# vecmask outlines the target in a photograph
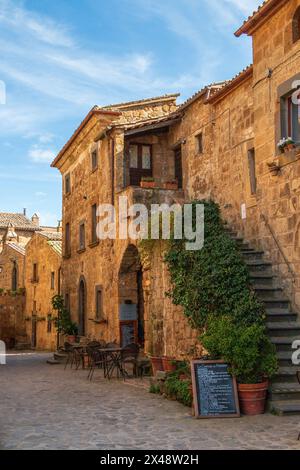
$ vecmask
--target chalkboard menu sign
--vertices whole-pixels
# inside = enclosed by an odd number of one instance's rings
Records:
[[[192,373],[193,390],[195,414],[197,418],[237,417],[241,416],[240,415],[238,396],[236,380],[230,374],[228,370],[230,366],[222,361],[192,361],[191,365]]]

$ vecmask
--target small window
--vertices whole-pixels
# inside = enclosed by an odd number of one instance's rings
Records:
[[[51,272],[51,290],[54,290],[55,288],[55,272]]]
[[[37,311],[37,302],[35,301],[33,301],[33,314],[36,315]]]
[[[49,335],[52,331],[52,317],[53,316],[49,315],[47,317],[47,332]]]
[[[79,250],[84,250],[85,248],[85,223],[81,223],[79,227]]]
[[[287,96],[283,97],[281,101],[281,118],[282,122],[281,129],[281,137],[286,138],[291,137],[295,142],[300,143],[300,93],[297,98],[297,92],[294,91]]]
[[[71,252],[70,233],[70,224],[68,223],[66,223],[65,228],[65,254],[66,256],[70,256]]]
[[[250,149],[248,152],[249,173],[250,179],[250,183],[251,193],[252,195],[256,194],[257,184],[256,173],[255,154],[255,149]]]
[[[147,146],[143,145],[142,148],[142,169],[145,170],[151,170],[151,148],[148,144]]]
[[[102,287],[100,286],[96,286],[96,297],[95,301],[96,305],[96,319],[99,320],[103,319],[103,300]]]
[[[64,299],[64,305],[67,311],[70,312],[70,298],[69,293],[66,293]]]
[[[91,156],[91,161],[92,171],[95,171],[98,167],[98,153],[96,149],[92,151]]]
[[[38,267],[37,263],[33,263],[33,273],[32,278],[33,282],[38,282]]]
[[[96,243],[97,241],[97,204],[94,204],[91,209],[91,228],[92,226],[91,241],[92,243]]]
[[[196,150],[198,154],[202,154],[203,152],[203,134],[202,132],[197,135],[196,134],[195,140],[196,138]]]
[[[66,194],[70,194],[71,190],[71,179],[70,174],[67,174],[65,177],[65,192]]]
[[[138,167],[138,145],[130,145],[129,149],[130,161],[130,168],[133,169],[137,169]]]
[[[293,41],[294,43],[300,40],[300,7],[298,7],[294,15],[293,20],[292,28],[293,34]]]

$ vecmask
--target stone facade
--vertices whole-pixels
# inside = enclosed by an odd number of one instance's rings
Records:
[[[70,230],[70,251],[64,245],[63,276],[63,290],[74,320],[81,323],[81,334],[110,341],[122,339],[120,313],[136,304],[140,320],[135,334],[147,353],[183,357],[198,348],[197,335],[188,325],[180,309],[173,306],[165,295],[170,286],[169,279],[163,260],[163,246],[158,244],[146,263],[139,245],[134,240],[96,241],[92,238],[92,206],[102,203],[113,203],[117,209],[119,196],[127,196],[130,203],[170,203],[209,198],[219,203],[225,220],[249,242],[267,253],[288,293],[293,296],[295,306],[300,308],[299,245],[300,221],[300,198],[299,146],[289,153],[281,154],[277,147],[278,140],[283,136],[284,100],[293,89],[293,82],[299,78],[300,60],[300,40],[293,42],[294,15],[300,5],[300,0],[281,1],[276,4],[270,0],[247,22],[252,26],[247,33],[253,36],[254,64],[228,82],[208,86],[177,108],[173,97],[112,106],[91,112],[59,155],[53,165],[60,169],[64,182],[63,213],[64,239],[67,225]],[[144,189],[131,184],[130,153],[130,144],[152,146],[152,174],[158,189]],[[182,188],[171,190],[164,189],[164,184],[178,176],[178,153],[181,149]],[[98,154],[98,168],[91,169],[91,154],[96,150]],[[83,223],[85,228],[85,243],[80,248],[79,233]],[[101,313],[97,311],[97,293],[101,290]],[[69,174],[70,191],[66,191],[66,178]],[[277,6],[272,11],[270,4]]]
[[[24,276],[24,272],[25,250],[24,248],[14,243],[6,243],[0,255],[0,289],[6,291],[17,291],[25,287]]]
[[[26,325],[27,335],[30,340],[33,347],[39,350],[55,350],[57,343],[57,334],[53,319],[57,313],[53,312],[51,300],[53,296],[60,293],[61,273],[61,234],[57,232],[37,232],[26,246],[25,271],[26,301],[24,311],[24,316],[26,320]]]
[[[4,293],[0,293],[0,339],[5,342],[8,348],[13,348],[18,343],[26,343],[27,339],[26,334],[26,329],[23,312],[24,312],[25,298],[24,293],[18,294],[11,294],[6,292]]]

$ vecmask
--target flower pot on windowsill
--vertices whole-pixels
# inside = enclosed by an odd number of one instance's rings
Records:
[[[241,410],[242,414],[249,416],[253,416],[263,414],[265,413],[266,401],[267,397],[268,385],[268,381],[257,384],[238,384],[238,389],[240,405]]]
[[[164,185],[164,189],[169,190],[178,190],[178,182],[176,181],[172,181],[168,182],[165,182]]]
[[[140,187],[144,189],[152,189],[156,188],[156,184],[155,181],[141,181],[140,183]]]

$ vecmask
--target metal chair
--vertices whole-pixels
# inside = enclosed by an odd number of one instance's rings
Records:
[[[76,365],[76,370],[78,370],[81,363],[84,370],[85,366],[85,359],[87,356],[88,360],[88,368],[90,364],[91,351],[101,347],[103,342],[97,341],[90,341],[84,348],[84,346],[80,349],[76,349],[74,352],[75,361]]]
[[[126,372],[126,365],[130,364],[131,365],[133,366],[133,376],[137,377],[138,373],[138,358],[140,349],[138,345],[134,343],[131,343],[123,348],[121,354],[121,363],[122,367]]]
[[[65,370],[70,362],[71,365],[71,369],[72,368],[74,361],[74,351],[73,347],[71,343],[66,342],[65,341],[63,351],[67,354],[67,358],[64,369]]]
[[[107,361],[105,356],[101,350],[102,349],[96,348],[90,348],[88,352],[90,360],[89,371],[87,379],[89,379],[91,382],[96,368],[105,370],[104,371],[104,377],[106,377],[107,365]]]

